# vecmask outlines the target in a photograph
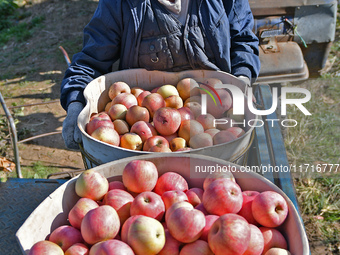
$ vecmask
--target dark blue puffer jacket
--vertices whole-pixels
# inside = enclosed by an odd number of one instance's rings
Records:
[[[79,101],[85,104],[83,90],[89,82],[101,75],[111,72],[113,63],[120,59],[119,69],[141,68],[138,64],[138,54],[139,44],[143,27],[143,19],[146,8],[151,0],[100,0],[96,12],[84,30],[84,43],[82,51],[74,55],[72,63],[65,73],[61,88],[61,104],[66,111],[69,103]],[[257,78],[260,68],[260,64],[258,56],[258,38],[252,33],[253,17],[247,0],[190,0],[194,1],[200,1],[200,7],[198,13],[205,34],[213,51],[215,63],[219,69],[237,76],[244,75],[253,80]]]

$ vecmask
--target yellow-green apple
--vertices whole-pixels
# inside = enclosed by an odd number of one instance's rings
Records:
[[[160,108],[165,107],[165,102],[163,98],[160,94],[156,93],[152,93],[150,94],[145,96],[143,100],[142,101],[141,106],[146,107],[149,111],[151,118],[153,118],[155,112]]]
[[[233,175],[230,171],[226,171],[224,172],[217,172],[210,174],[204,179],[203,186],[203,190],[205,190],[213,181],[217,179],[221,179],[223,178],[228,179],[234,182],[235,182],[235,179]]]
[[[162,144],[158,144],[153,146],[147,151],[152,152],[172,152],[170,148],[169,147],[169,146]]]
[[[125,221],[130,217],[130,208],[134,198],[131,194],[126,191],[119,189],[115,189],[108,191],[108,192],[104,197],[102,203],[104,205],[109,205],[113,207],[116,211],[118,214],[120,221],[120,226],[122,226]]]
[[[199,86],[195,79],[189,78],[183,78],[185,79],[181,79],[177,84],[176,87],[179,93],[180,97],[184,100],[185,100],[191,96],[197,95],[200,93],[198,88]]]
[[[188,107],[191,111],[193,114],[195,118],[201,114],[201,109],[202,107],[200,103],[196,102],[188,102],[184,104],[184,107]]]
[[[157,145],[167,145],[165,146],[169,147],[169,143],[163,136],[157,135],[155,136],[149,137],[144,143],[143,147],[143,151],[149,151],[152,146]]]
[[[110,102],[106,103],[104,110],[106,112],[108,112],[110,108],[112,105],[112,101],[108,101]]]
[[[252,203],[252,211],[254,218],[257,222],[263,226],[268,227],[277,227],[281,225],[285,220],[287,216],[288,212],[288,206],[286,201],[283,196],[278,193],[274,191],[264,191],[257,195],[254,199]]]
[[[182,148],[185,148],[186,146],[186,140],[184,138],[180,137],[176,137],[172,139],[169,144],[172,151],[176,151]]]
[[[204,191],[203,198],[203,204],[206,210],[211,214],[219,215],[220,216],[227,213],[238,213],[242,206],[242,201],[243,201],[241,189],[238,184],[228,179],[223,178],[221,179],[217,179],[212,182],[208,186]]]
[[[187,143],[189,143],[190,138],[198,134],[203,133],[204,133],[204,129],[203,127],[198,121],[194,120],[184,120],[181,124],[178,131],[178,135],[186,140]]]
[[[213,144],[216,145],[230,142],[236,140],[237,138],[234,134],[229,131],[225,130],[222,130],[214,135],[213,140]]]
[[[203,204],[203,202],[201,203],[196,206],[195,205],[195,209],[199,210],[205,215],[209,215],[209,213],[205,208]]]
[[[131,90],[128,84],[122,81],[117,81],[119,82],[114,82],[109,88],[108,94],[110,99],[112,100],[113,99],[118,95],[122,93],[131,93]]]
[[[120,241],[121,240],[111,239],[113,240],[108,240],[100,242],[97,243],[92,246],[90,250],[89,255],[134,255],[134,253],[132,249],[129,245],[124,242]]]
[[[164,203],[166,211],[167,210],[168,210],[170,206],[177,202],[184,201],[188,201],[188,197],[187,197],[186,193],[180,190],[170,190],[165,192],[164,192],[161,197]]]
[[[110,128],[114,126],[109,115],[107,113],[103,112],[96,114],[91,117],[89,123],[86,124],[86,131],[90,136],[97,128],[102,127],[110,127]]]
[[[149,91],[144,91],[138,95],[137,98],[138,105],[141,106],[143,100],[146,96],[151,94],[151,92]]]
[[[138,215],[136,219],[132,221],[128,231],[128,238],[127,242],[132,248],[136,255],[153,255],[157,254],[161,251],[165,244],[165,232],[163,227],[161,223],[157,220],[153,218],[146,216],[142,215]]]
[[[179,255],[193,255],[191,254],[200,255],[214,255],[209,246],[208,242],[201,240],[196,240],[196,241],[191,243],[185,244],[181,250]]]
[[[291,255],[291,253],[287,250],[286,249],[278,248],[272,247],[274,248],[269,249],[264,255]]]
[[[135,133],[129,132],[124,134],[123,134],[120,139],[120,146],[123,148],[133,150],[142,150],[143,144],[141,137],[137,134]]]
[[[179,174],[175,172],[166,172],[159,177],[156,184],[154,188],[154,192],[155,192],[161,196],[165,192],[171,190],[180,190],[184,192],[188,191],[188,184],[186,180]]]
[[[182,107],[183,107],[183,101],[181,97],[177,95],[174,95],[170,96],[164,99],[165,101],[165,106],[168,107],[178,109]]]
[[[144,90],[145,92],[145,90],[139,87],[134,87],[132,88],[131,89],[131,94],[132,94],[137,98]]]
[[[203,132],[210,134],[212,138],[213,138],[215,134],[218,134],[216,133],[220,132],[220,130],[215,128],[210,128],[212,129],[208,129]]]
[[[149,122],[150,118],[150,115],[148,109],[144,107],[136,105],[130,107],[127,111],[125,119],[130,126],[131,126],[138,121],[142,121]]]
[[[172,236],[177,240],[183,243],[190,243],[196,241],[201,235],[206,223],[205,220],[205,215],[200,211],[196,209],[192,208],[184,207],[183,206],[174,210],[169,216],[166,222],[169,231]]]
[[[181,201],[177,202],[173,204],[166,210],[165,215],[165,222],[169,221],[168,220],[168,219],[172,213],[173,212],[178,208],[183,207],[189,208],[190,209],[194,209],[194,207],[187,201]]]
[[[108,113],[108,114],[113,122],[114,120],[118,119],[125,119],[125,118],[127,111],[127,107],[125,105],[121,104],[114,104],[109,108]]]
[[[215,119],[214,124],[215,124],[215,128],[219,129],[220,130],[226,130],[232,127],[236,127],[238,125],[235,121],[235,120],[232,119],[227,117],[222,117],[218,119]]]
[[[229,118],[233,119],[237,122],[243,122],[245,118],[245,116],[243,115],[237,115],[233,113],[233,107],[232,107],[225,113],[224,114],[225,116]]]
[[[194,114],[192,112],[189,107],[184,107],[184,106],[178,109],[179,113],[180,111],[181,117],[181,121],[192,119],[195,119]]]
[[[213,144],[213,139],[211,135],[203,132],[204,133],[197,134],[191,137],[189,141],[189,146],[194,149],[206,147],[214,145]]]
[[[172,85],[168,84],[164,85],[161,86],[161,87],[157,89],[157,93],[161,95],[165,99],[170,96],[175,95],[179,96],[179,92],[178,92],[176,87]]]
[[[130,128],[128,124],[125,120],[119,119],[117,119],[113,121],[114,127],[114,128],[119,135],[122,135],[129,132],[130,130]]]
[[[191,188],[185,192],[187,196],[188,200],[194,207],[201,203],[202,202],[203,194],[203,189],[195,187],[194,187],[192,188]]]
[[[71,209],[68,214],[68,219],[71,225],[76,228],[80,230],[81,222],[86,213],[91,210],[100,206],[93,200],[89,198],[80,198],[76,203]]]
[[[207,214],[209,215],[205,215],[206,223],[206,224],[201,235],[199,239],[201,240],[208,241],[208,236],[210,229],[213,224],[219,217],[219,216],[211,214]]]
[[[207,112],[211,114],[216,118],[220,118],[223,116],[224,112],[228,111],[232,106],[233,102],[232,98],[230,94],[227,90],[223,89],[216,89],[216,91],[221,101],[214,99],[209,96],[207,96]],[[220,101],[221,102],[223,103],[221,105]],[[215,103],[216,101],[216,105]]]
[[[126,191],[127,191],[127,189],[124,185],[123,182],[119,181],[112,181],[110,182],[109,183],[109,191],[115,189],[120,189]]]
[[[205,130],[210,129],[215,127],[215,117],[212,115],[208,113],[206,114],[200,114],[200,115],[196,117],[196,120],[201,123],[204,129]]]
[[[152,191],[157,183],[158,177],[158,172],[157,168],[153,162],[145,160],[132,160],[124,167],[122,175],[122,179],[125,187],[130,191],[137,193],[141,193],[145,191]]]
[[[112,104],[121,104],[125,105],[128,110],[131,106],[139,104],[137,102],[137,101],[136,97],[133,94],[129,93],[122,93],[118,95],[112,100]]]
[[[52,232],[49,237],[49,241],[55,243],[61,247],[64,252],[70,247],[74,244],[78,243],[82,243],[84,241],[80,231],[74,227],[72,226],[67,225],[64,225],[60,226],[54,230]]]
[[[249,244],[247,249],[243,255],[261,255],[264,248],[264,241],[263,236],[259,228],[256,226],[252,224],[249,224],[250,230],[251,230],[251,234]]]
[[[274,228],[263,227],[259,227],[259,228],[262,233],[264,241],[264,245],[263,254],[265,254],[270,248],[274,248],[274,247],[283,249],[287,250],[288,249],[288,245],[286,240],[285,238],[280,231]]]
[[[165,240],[166,238],[165,244],[163,248],[158,254],[159,255],[179,255],[182,245],[182,243],[172,237],[168,229],[165,229]]]
[[[115,146],[119,146],[120,142],[120,138],[118,133],[117,132],[114,128],[114,125],[113,127],[101,126],[102,127],[98,127],[90,136],[98,140]]]
[[[177,109],[172,108],[168,107],[164,107],[160,108],[154,113],[153,120],[154,125],[159,134],[165,136],[173,134],[177,131],[181,123],[181,116]]]
[[[160,221],[162,220],[165,212],[165,206],[161,196],[151,191],[146,191],[137,195],[132,202],[131,206],[130,211],[131,216],[136,215],[142,215],[150,217]]]
[[[151,123],[144,121],[136,121],[131,127],[131,132],[134,133],[138,134],[141,138],[143,143],[149,138],[157,135],[157,132],[155,128]]]
[[[109,184],[107,179],[105,176],[93,169],[88,169],[81,173],[77,179],[76,178],[75,188],[76,194],[81,197],[84,197],[89,198],[95,201],[97,201],[101,200],[108,191]]]
[[[89,248],[83,243],[76,243],[70,247],[65,251],[65,255],[89,255]]]
[[[29,255],[39,255],[43,254],[56,255],[64,255],[64,253],[60,246],[52,242],[45,240],[44,241],[40,241],[34,244],[31,248],[29,252]]]
[[[234,134],[237,138],[240,137],[245,134],[245,131],[240,127],[231,127],[226,130]]]
[[[210,229],[208,236],[208,242],[211,249],[215,255],[242,255],[246,251],[249,244],[250,240],[251,231],[248,223],[243,217],[236,214],[231,213],[227,213],[219,217],[213,224]]]
[[[245,218],[248,222],[249,224],[258,225],[257,221],[254,219],[252,211],[252,203],[254,199],[259,193],[258,191],[250,190],[246,191],[243,191],[242,193],[243,201],[241,210],[237,213],[240,215]]]
[[[120,222],[119,217],[115,209],[108,205],[102,205],[97,208],[91,210],[85,215],[81,224],[81,233],[83,238],[85,242],[92,245],[98,242],[107,240],[115,238],[119,231],[120,227]]]

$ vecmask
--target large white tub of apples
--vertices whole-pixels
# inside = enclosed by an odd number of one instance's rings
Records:
[[[309,255],[308,241],[300,218],[294,206],[287,196],[275,185],[256,173],[242,172],[240,166],[223,160],[201,155],[169,154],[162,156],[156,154],[127,158],[111,162],[86,171],[62,185],[37,207],[16,234],[24,254],[67,254],[145,255],[183,255],[187,254],[218,255],[244,255],[248,254],[281,255]]]
[[[258,117],[249,110],[245,94],[240,93],[243,98],[242,105],[233,105],[233,96],[227,89],[217,87],[218,85],[225,84],[233,85],[241,91],[245,91],[245,84],[232,75],[224,72],[204,70],[193,70],[173,73],[140,69],[132,69],[109,73],[94,80],[86,87],[84,93],[87,103],[84,109],[80,114],[78,120],[78,125],[82,133],[83,154],[93,162],[95,166],[125,157],[144,155],[154,152],[189,152],[212,156],[230,161],[235,162],[247,152],[251,139],[252,133]],[[233,113],[233,107],[240,107],[244,107],[244,114],[237,115]],[[206,107],[202,102],[206,102]]]

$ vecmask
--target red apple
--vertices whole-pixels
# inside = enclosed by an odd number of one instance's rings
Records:
[[[146,96],[151,94],[151,92],[149,91],[144,91],[138,95],[137,98],[138,105],[141,106],[143,100]]]
[[[203,133],[204,133],[204,129],[203,127],[198,121],[194,120],[184,120],[181,124],[178,131],[178,135],[183,138],[189,143],[190,138],[198,134]]]
[[[126,191],[127,191],[127,189],[124,185],[123,182],[119,181],[112,181],[110,182],[109,183],[109,191],[115,189],[120,189]]]
[[[216,118],[221,118],[223,115],[223,113],[230,109],[232,106],[233,102],[232,98],[230,94],[227,90],[223,89],[216,89],[216,91],[220,98],[221,99],[222,105],[220,103],[215,96],[215,100],[217,103],[216,105],[214,101],[210,96],[207,96],[207,112],[211,114]]]
[[[98,140],[115,146],[119,146],[120,142],[119,134],[117,132],[114,128],[115,127],[100,126],[102,127],[99,127],[90,135],[94,138]]]
[[[180,252],[180,255],[194,255],[192,254],[199,255],[214,255],[210,248],[208,243],[206,241],[200,240],[195,240],[197,241],[187,244],[184,245]]]
[[[213,129],[208,129],[203,132],[210,134],[213,139],[214,135],[216,135],[219,131],[220,133],[220,130],[215,128],[211,128]]]
[[[159,221],[161,221],[164,215],[165,211],[165,206],[161,197],[157,194],[153,192],[149,191],[145,191],[136,196],[133,201],[131,205],[130,212],[131,215],[144,215],[149,217],[154,218]]]
[[[85,244],[81,243],[77,243],[73,245],[65,251],[65,255],[89,255],[89,249]]]
[[[157,110],[154,114],[153,119],[154,125],[159,134],[164,135],[170,135],[175,133],[178,129],[181,123],[181,118],[180,113],[176,109],[168,107],[162,107]]]
[[[287,250],[286,249],[278,248],[272,247],[274,248],[270,248],[264,255],[291,255],[291,253]]]
[[[181,121],[183,122],[184,120],[195,119],[195,117],[193,113],[192,112],[189,107],[182,107],[177,110],[180,112],[181,116]]]
[[[108,127],[113,128],[114,126],[110,118],[110,116],[103,112],[93,115],[90,120],[86,125],[86,131],[90,136],[97,128],[102,127]]]
[[[172,152],[170,148],[166,145],[162,144],[157,144],[159,145],[155,145],[151,147],[148,151],[151,152]]]
[[[225,143],[230,142],[237,139],[237,137],[232,133],[226,130],[222,130],[214,135],[213,140],[213,144],[216,145]]]
[[[272,191],[264,191],[257,195],[254,199],[252,203],[252,211],[254,218],[257,222],[263,226],[268,227],[276,227],[282,224],[286,218],[288,213],[288,206],[286,201],[283,196],[276,192]]]
[[[110,99],[112,100],[113,99],[118,95],[122,93],[131,93],[131,90],[128,84],[124,82],[120,81],[116,82],[114,82],[109,88],[108,94]]]
[[[120,146],[123,148],[133,150],[142,150],[143,144],[141,137],[138,134],[130,132],[122,135],[120,139]]]
[[[81,234],[79,230],[71,226],[65,225],[63,225],[59,227],[52,231],[51,235],[49,237],[49,241],[55,243],[61,247],[64,252],[70,247],[74,244],[78,243],[82,243],[84,241]]]
[[[196,149],[206,147],[213,146],[213,140],[212,136],[206,133],[199,133],[201,134],[197,134],[191,137],[189,141],[189,144],[191,148]]]
[[[273,247],[280,248],[287,250],[288,248],[287,242],[285,238],[279,230],[272,228],[265,227],[261,227],[259,228],[262,233],[264,241],[264,245],[263,254],[264,254],[271,248],[275,248]]]
[[[126,243],[128,243],[129,234],[128,232],[130,227],[133,222],[134,221],[140,217],[142,215],[134,215],[136,216],[131,216],[126,220],[121,228],[121,240]]]
[[[108,114],[113,122],[114,120],[118,119],[125,119],[127,111],[127,107],[125,105],[121,104],[112,104],[108,111]]]
[[[134,255],[134,253],[131,247],[125,243],[119,240],[114,239],[112,240],[108,240],[96,243],[91,247],[89,255]]]
[[[240,137],[245,134],[245,132],[242,128],[238,127],[231,127],[226,130],[234,134],[237,138]]]
[[[40,241],[34,244],[31,248],[29,252],[29,255],[39,255],[43,254],[56,255],[64,255],[64,253],[60,246],[52,242],[44,240],[45,241]]]
[[[80,230],[81,222],[86,213],[91,210],[95,208],[99,207],[99,206],[96,202],[89,198],[80,198],[77,202],[68,213],[68,217],[70,224],[74,227]]]
[[[235,182],[235,179],[232,173],[228,171],[224,172],[216,172],[208,175],[204,180],[203,185],[203,189],[205,190],[214,180],[219,179],[228,179],[234,182]]]
[[[209,213],[205,208],[203,204],[204,203],[202,203],[198,204],[196,207],[195,205],[195,209],[199,210],[205,215],[209,215]]]
[[[166,238],[165,244],[163,248],[158,254],[159,255],[179,255],[182,245],[182,243],[172,237],[168,229],[165,229],[165,240]]]
[[[198,102],[192,101],[188,101],[190,102],[184,103],[184,107],[188,107],[193,114],[195,119],[197,117],[202,113],[202,107],[200,103]]]
[[[153,118],[155,112],[160,108],[165,107],[165,102],[163,98],[160,94],[156,93],[152,93],[146,96],[145,96],[141,104],[141,106],[146,107],[149,111],[151,118]]]
[[[248,223],[243,217],[236,214],[231,213],[227,213],[219,217],[212,225],[208,235],[208,242],[211,249],[215,255],[242,255],[246,251],[250,241],[251,231]]]
[[[195,118],[197,119],[196,120],[203,126],[204,130],[210,129],[215,127],[215,117],[212,115],[208,113],[206,114],[201,114]]]
[[[113,121],[114,127],[114,128],[119,135],[122,135],[129,132],[130,130],[130,128],[128,124],[125,120],[117,119]]]
[[[129,93],[122,93],[118,95],[112,100],[112,104],[121,104],[125,105],[128,110],[131,106],[139,104],[137,102],[137,101],[136,97],[133,94]]]
[[[203,194],[203,189],[195,187],[193,188],[191,188],[184,193],[187,195],[188,200],[194,207],[201,203],[202,202]]]
[[[145,142],[143,146],[143,151],[149,151],[152,146],[157,145],[167,145],[165,146],[169,147],[169,143],[163,136],[157,135],[155,136],[149,137]]]
[[[187,197],[186,193],[180,190],[171,190],[164,192],[161,197],[164,203],[166,211],[172,204],[173,204],[177,202],[184,201],[188,201],[188,197]]]
[[[249,224],[258,225],[257,221],[254,219],[252,211],[252,203],[254,199],[259,193],[258,191],[243,191],[242,193],[243,201],[241,210],[237,213],[240,215],[245,218],[248,222]]]
[[[133,106],[132,106],[127,110],[125,120],[126,118],[127,123],[131,126],[138,121],[142,121],[149,122],[150,118],[150,115],[148,109],[144,107],[136,105],[135,105]]]
[[[165,222],[167,222],[169,217],[172,213],[174,211],[178,208],[182,207],[186,207],[190,209],[194,209],[194,208],[189,202],[185,201],[178,201],[180,202],[176,202],[169,207],[166,211],[165,216]]]
[[[131,94],[132,94],[137,98],[141,93],[145,91],[145,90],[139,87],[134,87],[132,88],[131,89]]]
[[[179,93],[180,97],[184,100],[185,100],[191,96],[199,95],[199,93],[200,93],[198,88],[199,86],[197,82],[194,79],[190,78],[183,78],[185,79],[182,79],[177,83],[176,87]]]
[[[203,204],[207,211],[211,214],[219,215],[220,216],[227,213],[235,213],[239,212],[242,206],[242,201],[243,201],[241,189],[238,184],[228,179],[217,179],[212,182],[205,190],[203,196]]]
[[[208,241],[208,236],[210,229],[213,224],[219,217],[220,216],[210,214],[209,215],[205,215],[206,223],[206,224],[201,235],[199,239],[206,241]]]
[[[183,101],[181,97],[177,95],[172,95],[166,98],[165,99],[165,106],[168,107],[176,109],[178,109],[182,107],[183,107]]]
[[[81,224],[81,233],[85,242],[92,245],[98,242],[107,240],[115,238],[119,231],[120,227],[120,222],[119,217],[115,209],[108,205],[102,205],[97,208],[91,210],[85,215]]]
[[[144,121],[136,121],[131,127],[131,132],[134,133],[138,134],[141,138],[143,143],[149,138],[157,135],[157,132],[155,128],[151,123]]]
[[[108,181],[105,176],[95,170],[91,169],[88,169],[81,173],[77,179],[76,180],[75,186],[75,190],[78,196],[83,197],[89,198],[95,201],[97,201],[101,200],[108,191],[108,187],[109,187]]]
[[[154,191],[155,192],[161,196],[165,192],[171,190],[180,190],[184,192],[188,191],[188,184],[186,180],[179,174],[174,172],[166,172],[159,177],[155,186]]]
[[[243,255],[261,255],[263,251],[264,247],[264,241],[262,233],[258,227],[252,224],[249,224],[249,225],[251,232],[250,241],[248,247],[246,251]]]

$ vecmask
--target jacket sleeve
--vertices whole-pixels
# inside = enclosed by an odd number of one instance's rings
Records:
[[[260,69],[259,51],[258,44],[258,39],[252,31],[254,23],[253,16],[249,4],[248,0],[233,0],[233,4],[230,11],[229,16],[230,27],[231,45],[231,72],[236,76],[244,75],[254,81],[258,76]]]
[[[82,102],[85,106],[85,100],[83,95],[83,91],[89,82],[103,74],[110,72],[112,68],[112,64],[119,59],[120,49],[120,41],[122,28],[121,13],[121,0],[100,0],[97,8],[89,24],[84,28],[83,47],[82,51],[74,55],[71,64],[65,73],[65,75],[61,85],[61,96],[60,98],[62,107],[66,110],[69,104],[74,101]]]

